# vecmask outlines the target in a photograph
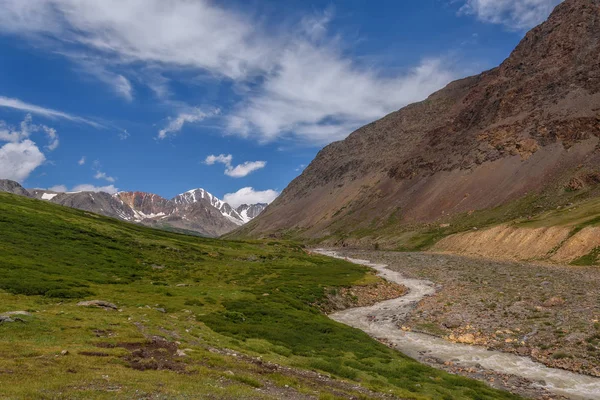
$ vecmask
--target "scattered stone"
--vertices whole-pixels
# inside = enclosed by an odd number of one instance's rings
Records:
[[[90,301],[84,301],[77,303],[77,306],[91,307],[95,307],[102,308],[106,310],[118,310],[117,306],[112,303],[106,301],[98,300],[92,300]]]
[[[4,316],[0,315],[0,324],[5,323],[9,323],[16,322],[13,319],[8,316]]]
[[[166,313],[167,311],[163,308],[155,308],[155,310],[160,312],[162,313]]]
[[[474,344],[475,342],[475,336],[472,334],[468,333],[468,334],[461,335],[456,338],[456,341],[459,343],[470,344]]]
[[[184,357],[188,355],[184,352],[186,351],[181,350],[177,350],[176,352],[176,356],[180,357]]]
[[[69,355],[70,354],[68,350],[62,350],[60,354],[63,356]]]
[[[565,304],[565,300],[559,297],[552,297],[552,298],[548,300],[543,303],[543,306],[548,308],[560,306]]]
[[[463,324],[463,320],[462,316],[456,314],[453,314],[448,316],[444,319],[442,325],[449,329],[454,329],[459,327]]]
[[[13,316],[17,315],[24,316],[31,316],[32,314],[26,311],[10,311],[12,312],[7,312],[0,314],[0,316],[10,317]]]

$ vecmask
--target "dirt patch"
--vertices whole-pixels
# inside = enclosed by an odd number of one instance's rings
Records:
[[[446,237],[433,246],[432,251],[446,252],[504,260],[546,260],[561,263],[569,263],[579,258],[587,255],[596,248],[600,246],[600,227],[587,227],[572,236],[572,227],[520,228],[502,225],[492,228],[456,234]]]
[[[131,368],[142,371],[149,370],[170,370],[180,372],[185,372],[186,368],[186,364],[177,358],[177,344],[168,341],[161,338],[153,338],[147,342],[133,343],[119,343],[117,344],[103,343],[98,344],[98,347],[105,348],[113,348],[117,347],[129,350],[130,354],[126,355],[124,359]]]
[[[323,312],[328,313],[344,310],[349,308],[370,306],[383,301],[397,298],[402,296],[407,293],[407,288],[398,284],[386,281],[380,281],[373,284],[337,289],[328,289],[327,292],[326,300],[319,304],[318,306]]]

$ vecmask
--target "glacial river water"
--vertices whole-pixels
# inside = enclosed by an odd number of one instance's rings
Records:
[[[319,249],[315,251],[320,254],[349,261],[375,269],[382,278],[403,285],[409,289],[408,294],[399,298],[378,303],[372,306],[349,309],[329,315],[334,320],[362,330],[373,337],[383,339],[392,344],[399,351],[416,359],[422,358],[423,354],[444,361],[451,361],[456,365],[471,367],[477,366],[500,373],[522,377],[534,382],[534,384],[551,392],[575,399],[600,399],[600,379],[555,368],[550,368],[529,358],[512,354],[488,350],[484,347],[453,343],[437,337],[419,333],[401,331],[397,326],[398,322],[402,322],[420,300],[435,293],[434,283],[424,280],[405,278],[401,273],[388,269],[386,264],[376,264],[369,261],[344,257],[333,251]]]

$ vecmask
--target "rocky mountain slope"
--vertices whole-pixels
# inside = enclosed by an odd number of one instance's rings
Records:
[[[515,204],[500,219],[526,212],[518,208],[527,200],[527,211],[554,207],[564,198],[596,195],[600,177],[600,0],[567,0],[556,8],[548,20],[528,33],[506,61],[496,68],[452,83],[422,102],[408,106],[354,132],[348,138],[325,147],[305,171],[288,186],[279,197],[261,216],[239,230],[234,235],[251,237],[282,236],[327,241],[333,244],[373,244],[385,233],[392,246],[399,247],[410,230],[425,226],[448,226],[459,217],[467,218],[474,213]]]
[[[16,194],[48,201],[58,204],[146,225],[158,228],[194,232],[204,236],[215,237],[228,233],[254,218],[265,208],[266,204],[246,205],[240,206],[240,212],[211,194],[202,189],[194,189],[179,195],[169,200],[155,194],[140,192],[120,192],[114,195],[102,192],[82,192],[62,193],[40,189],[32,189],[28,191],[16,182],[5,180],[0,180],[0,190]]]

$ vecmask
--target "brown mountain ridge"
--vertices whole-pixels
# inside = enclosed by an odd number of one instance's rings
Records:
[[[548,209],[575,196],[594,196],[600,181],[600,0],[566,0],[556,8],[547,21],[529,32],[512,53],[499,67],[475,76],[453,82],[424,101],[406,107],[359,129],[342,141],[333,143],[323,149],[310,164],[259,217],[237,231],[235,237],[290,237],[330,242],[338,245],[347,242],[366,244],[385,233],[397,246],[408,231],[426,226],[444,226],[460,217],[466,217],[502,206],[505,213],[502,217],[518,216],[524,203],[529,207],[526,211]]]

